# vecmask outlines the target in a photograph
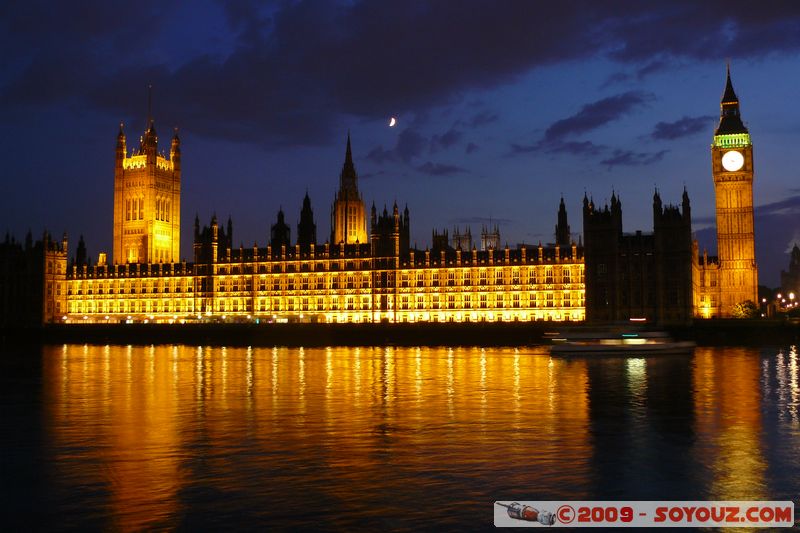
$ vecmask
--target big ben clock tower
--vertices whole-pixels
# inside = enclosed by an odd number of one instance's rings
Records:
[[[715,190],[719,273],[719,314],[724,317],[731,316],[735,304],[748,300],[758,302],[758,280],[754,242],[753,180],[754,173],[752,144],[749,133],[740,118],[739,102],[733,88],[728,67],[726,86],[721,103],[720,121],[715,133],[711,149],[713,178]]]

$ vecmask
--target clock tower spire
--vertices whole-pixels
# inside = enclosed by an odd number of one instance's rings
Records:
[[[717,238],[719,266],[719,317],[731,316],[734,305],[747,300],[758,302],[758,281],[754,239],[753,182],[754,171],[753,160],[753,148],[750,135],[741,118],[738,98],[734,90],[728,66],[726,84],[720,106],[720,120],[714,136],[711,149],[713,177],[716,201]]]

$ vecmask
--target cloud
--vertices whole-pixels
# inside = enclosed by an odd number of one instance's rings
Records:
[[[569,154],[579,156],[596,156],[607,152],[609,148],[603,145],[598,145],[590,141],[565,141],[558,140],[550,142],[541,141],[532,145],[524,145],[512,143],[510,146],[510,156],[532,153]]]
[[[454,165],[435,163],[429,161],[416,167],[417,170],[422,173],[433,176],[448,176],[461,173],[466,173],[467,171],[463,168]]]
[[[710,124],[715,118],[711,116],[705,116],[689,117],[685,116],[674,122],[658,122],[655,126],[650,136],[653,140],[672,140],[692,135],[708,130]]]
[[[672,63],[661,58],[657,58],[648,62],[644,65],[636,70],[636,75],[637,79],[642,80],[652,74],[666,70]]]
[[[652,101],[654,97],[652,94],[640,91],[629,91],[601,99],[585,105],[574,115],[554,122],[548,127],[542,139],[537,143],[528,145],[512,143],[509,155],[514,156],[528,153],[567,154],[582,157],[606,156],[602,163],[611,168],[615,166],[636,166],[647,165],[660,161],[668,150],[652,153],[644,153],[620,149],[616,149],[587,140],[569,140],[569,138],[588,132],[619,119]]]
[[[439,149],[446,149],[454,145],[462,138],[463,133],[453,128],[449,130],[441,135],[434,135],[431,140],[431,147],[430,148],[432,152],[436,151]]]
[[[459,142],[463,135],[460,131],[453,128],[440,135],[435,135],[429,139],[411,128],[406,128],[398,135],[396,144],[394,148],[388,149],[378,146],[368,152],[366,159],[379,164],[399,161],[409,164],[426,152],[433,153],[452,147]]]
[[[609,169],[616,166],[640,166],[649,165],[662,160],[664,156],[670,150],[663,150],[656,152],[636,152],[628,150],[615,149],[611,156],[601,161],[601,164],[606,165]]]
[[[386,174],[386,171],[380,170],[381,171],[363,173],[359,173],[359,179],[372,179]]]
[[[468,155],[476,152],[480,149],[478,145],[474,142],[470,142],[466,145],[465,149],[465,153]]]
[[[764,4],[757,14],[748,10],[746,0],[736,0],[729,2],[719,0],[696,3],[687,0],[673,2],[649,13],[642,10],[611,22],[615,27],[609,31],[620,38],[616,41],[620,46],[611,52],[610,56],[621,61],[648,61],[654,58],[687,58],[700,60],[723,59],[727,57],[752,58],[779,51],[796,50],[800,42],[800,8],[794,4],[788,9],[780,3]]]
[[[552,142],[560,140],[567,136],[578,135],[595,129],[614,121],[630,113],[655,98],[652,94],[639,91],[630,91],[609,97],[585,105],[574,115],[557,121],[550,125],[545,132],[544,142]]]
[[[397,144],[394,150],[400,160],[407,163],[421,154],[429,145],[429,141],[425,138],[415,131],[408,129],[404,129],[398,137]]]
[[[601,86],[603,89],[613,85],[630,81],[641,81],[652,74],[660,73],[667,70],[674,65],[674,61],[669,61],[662,57],[653,59],[641,65],[637,65],[632,74],[627,72],[617,72],[610,75]]]
[[[468,91],[494,88],[513,81],[537,68],[594,57],[610,58],[646,73],[676,59],[719,60],[728,57],[752,59],[775,53],[794,53],[800,50],[800,4],[773,2],[754,8],[743,0],[678,0],[658,5],[628,1],[621,4],[558,2],[551,3],[463,1],[456,10],[447,2],[242,2],[174,4],[145,0],[123,13],[107,2],[87,0],[79,10],[43,1],[9,3],[0,22],[0,45],[8,61],[0,72],[0,101],[3,108],[22,105],[43,106],[64,102],[125,117],[139,111],[147,82],[156,85],[157,109],[165,109],[183,127],[211,138],[253,142],[266,147],[318,144],[340,134],[342,118],[383,119],[389,108],[398,114],[419,112],[460,99]],[[555,126],[551,134],[560,137],[594,129],[624,112],[624,106],[617,115],[589,108]],[[492,117],[488,114],[473,121],[477,127]]]
[[[628,81],[631,77],[630,75],[624,72],[617,72],[610,75],[600,87],[602,90],[610,86]]]
[[[792,196],[785,199],[755,207],[754,210],[756,216],[791,216],[800,214],[800,196]]]
[[[600,155],[608,149],[606,146],[596,144],[590,141],[558,141],[558,142],[544,144],[546,153],[564,153],[583,156],[593,156]]]
[[[377,146],[370,150],[365,157],[367,161],[372,161],[378,164],[382,164],[388,161],[395,161],[396,157],[393,150],[386,150],[381,146]]]
[[[511,142],[509,156],[538,152],[540,151],[540,144],[529,145],[525,145],[512,143]]]
[[[472,128],[476,128],[490,124],[498,120],[499,117],[498,114],[484,111],[478,113],[472,117],[467,123],[468,126]]]

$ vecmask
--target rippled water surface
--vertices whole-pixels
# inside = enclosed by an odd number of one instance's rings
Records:
[[[12,525],[32,524],[52,528],[137,530],[142,528],[241,529],[490,529],[495,500],[669,499],[676,500],[794,499],[800,491],[800,384],[796,349],[697,349],[694,355],[641,359],[551,359],[545,349],[413,348],[248,349],[175,346],[136,347],[70,345],[5,350],[0,398],[5,430],[1,451],[6,513]]]

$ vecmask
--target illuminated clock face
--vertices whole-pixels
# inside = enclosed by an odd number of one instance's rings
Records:
[[[726,171],[736,171],[742,168],[744,164],[744,159],[743,155],[739,151],[732,150],[725,153],[722,157],[722,165]]]

